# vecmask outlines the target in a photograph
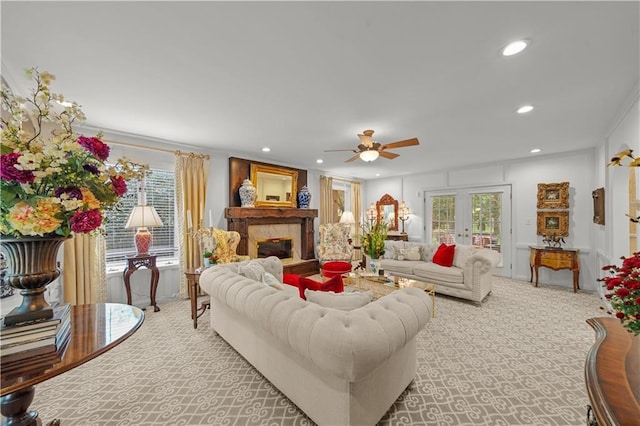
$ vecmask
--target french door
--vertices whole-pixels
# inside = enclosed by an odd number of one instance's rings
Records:
[[[425,191],[425,223],[426,241],[433,243],[460,244],[470,245],[492,249],[501,254],[501,259],[495,272],[496,275],[511,276],[511,191],[510,185],[460,188],[454,190],[436,191]]]

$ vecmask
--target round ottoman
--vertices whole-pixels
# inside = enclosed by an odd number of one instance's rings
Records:
[[[353,269],[351,263],[342,261],[331,261],[323,264],[321,269],[323,277],[330,278],[336,275],[340,275],[348,273]]]

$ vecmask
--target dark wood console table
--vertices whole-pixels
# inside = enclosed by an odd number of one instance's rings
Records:
[[[579,288],[579,271],[580,267],[579,260],[579,249],[566,249],[532,246],[530,246],[530,265],[531,275],[530,282],[533,282],[534,270],[535,272],[535,286],[538,287],[539,267],[546,267],[555,270],[570,269],[573,273],[573,289],[575,293]]]
[[[0,410],[6,418],[2,423],[9,425],[36,425],[41,423],[37,412],[28,410],[35,393],[35,385],[77,367],[117,346],[133,334],[142,324],[144,320],[144,314],[139,308],[122,304],[105,303],[98,304],[71,306],[71,336],[66,348],[59,358],[46,366],[28,366],[13,368],[1,372]]]
[[[592,318],[586,321],[596,331],[596,342],[588,352],[585,364],[585,381],[596,423],[591,419],[590,424],[599,426],[618,425],[623,426],[640,424],[640,336],[634,336],[621,325],[618,319],[612,318]]]
[[[160,311],[160,309],[157,305],[156,300],[156,296],[159,279],[159,270],[156,265],[156,255],[135,255],[137,256],[127,257],[128,264],[123,273],[124,282],[127,294],[127,304],[132,305],[132,300],[130,282],[130,276],[140,268],[144,267],[151,270],[150,297],[151,306],[154,306],[154,312]]]

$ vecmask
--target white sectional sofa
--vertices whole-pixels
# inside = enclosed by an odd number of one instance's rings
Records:
[[[431,298],[418,288],[402,289],[356,309],[348,311],[327,308],[300,298],[295,287],[293,291],[279,290],[238,274],[239,269],[248,262],[215,265],[201,273],[199,284],[211,297],[211,327],[263,375],[313,420],[320,425],[376,425],[416,375],[416,335],[431,318]],[[275,257],[258,260],[267,271],[282,281],[282,263]]]
[[[433,256],[439,245],[413,242],[393,241],[386,241],[384,258],[380,260],[380,268],[393,275],[410,278],[425,282],[436,284],[436,293],[448,295],[472,301],[479,305],[491,291],[493,274],[495,268],[501,259],[501,255],[497,251],[465,245],[456,245],[453,265],[449,267],[443,266],[433,263]]]

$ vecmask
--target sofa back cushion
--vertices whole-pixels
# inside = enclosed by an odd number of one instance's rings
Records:
[[[449,267],[453,265],[454,258],[456,245],[451,245],[449,246],[444,243],[442,243],[438,248],[433,257],[433,263],[435,263],[442,266]]]

